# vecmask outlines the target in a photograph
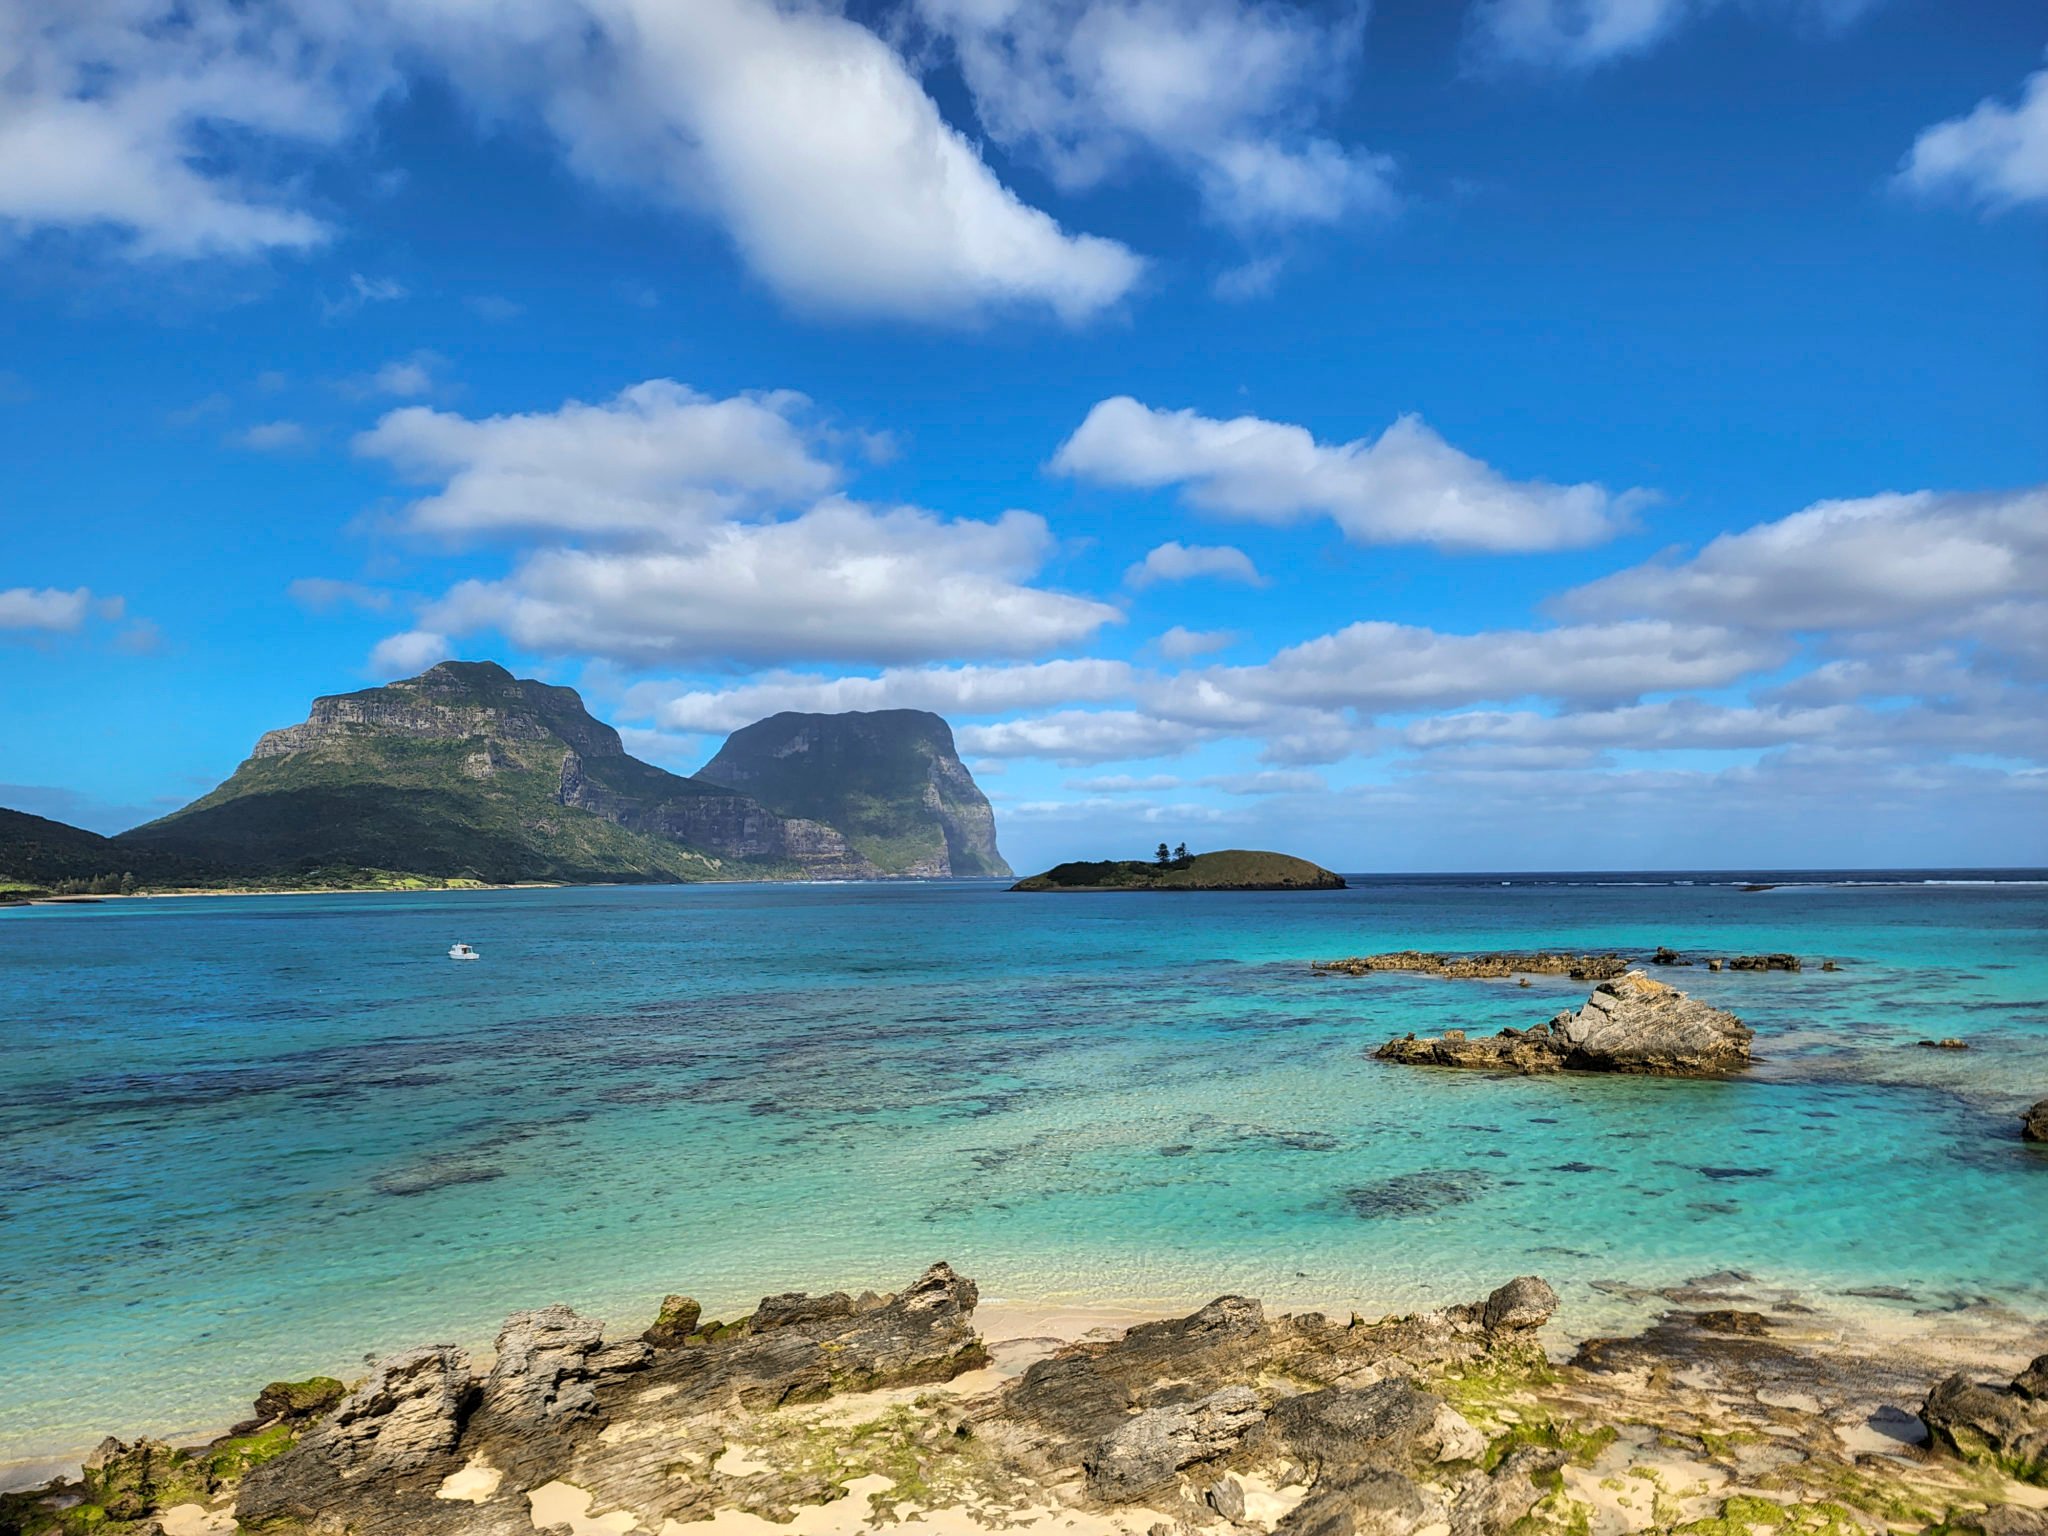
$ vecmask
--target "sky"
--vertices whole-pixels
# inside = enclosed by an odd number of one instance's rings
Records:
[[[640,757],[689,773],[736,727],[776,711],[923,707],[948,718],[1019,868],[1176,844],[1283,847],[1346,870],[2048,865],[2048,20],[2035,0],[876,0],[72,0],[0,0],[0,803],[111,832],[166,813],[227,777],[263,730],[303,719],[312,696],[367,687],[457,656],[576,686]]]

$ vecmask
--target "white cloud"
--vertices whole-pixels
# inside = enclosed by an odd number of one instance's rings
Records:
[[[1188,410],[1154,410],[1127,396],[1100,401],[1053,458],[1054,469],[1096,482],[1142,488],[1182,485],[1188,502],[1215,513],[1278,522],[1319,514],[1332,518],[1353,541],[1364,543],[1421,542],[1454,549],[1541,550],[1585,546],[1613,535],[1646,493],[1611,494],[1601,485],[1516,481],[1452,447],[1414,415],[1399,417],[1377,440],[1321,445],[1303,427],[1247,417],[1219,421]]]
[[[1066,766],[1177,755],[1201,743],[1208,734],[1197,728],[1134,711],[1063,711],[1035,718],[964,727],[954,733],[963,750],[995,758],[1046,758]]]
[[[293,580],[286,589],[290,599],[310,612],[325,614],[347,606],[378,613],[389,611],[393,602],[392,593],[360,583],[330,578],[308,577]]]
[[[898,664],[964,656],[1023,656],[1083,640],[1122,616],[1107,604],[1025,585],[1048,555],[1052,540],[1041,517],[1013,511],[994,521],[948,520],[917,508],[876,509],[835,497],[786,522],[718,526],[689,548],[622,552],[548,548],[526,558],[503,581],[465,581],[427,609],[426,622],[452,635],[493,629],[527,651],[607,657],[633,666],[728,660],[771,664],[807,660]]]
[[[316,0],[249,6],[230,0],[79,0],[55,8],[8,0],[0,6],[0,45],[11,58],[0,108],[0,216],[24,228],[118,228],[139,254],[240,256],[319,243],[331,231],[280,184],[265,186],[240,173],[285,145],[330,152],[361,130],[378,101],[415,71],[446,80],[487,118],[539,122],[579,175],[712,215],[750,267],[786,298],[808,307],[926,319],[960,319],[1015,306],[1043,307],[1075,322],[1117,303],[1139,279],[1143,262],[1118,242],[1069,232],[1006,189],[878,35],[832,10],[754,0],[526,0],[518,5],[439,0],[347,6]],[[335,315],[396,295],[360,278],[330,308]]]
[[[72,632],[79,629],[94,610],[95,599],[89,588],[64,589],[15,587],[0,590],[0,630],[28,630],[58,632]]]
[[[312,439],[304,424],[291,420],[276,420],[252,425],[232,435],[230,441],[236,445],[256,452],[291,452],[306,448]]]
[[[476,418],[419,406],[392,411],[354,442],[358,454],[386,460],[409,479],[441,486],[406,511],[414,530],[451,536],[548,532],[574,536],[688,538],[721,518],[822,493],[838,481],[838,469],[817,456],[800,418],[810,404],[802,395],[780,391],[713,399],[664,378],[631,386],[601,405],[570,401],[555,411]]]
[[[1458,634],[1383,622],[1364,622],[1283,650],[1263,664],[1185,672],[1163,684],[1149,699],[1151,707],[1175,719],[1224,725],[1254,723],[1274,707],[1373,712],[1407,711],[1531,697],[1580,702],[1620,702],[1657,692],[1724,686],[1785,659],[1783,642],[1709,626],[1642,621]]]
[[[1324,14],[1248,0],[915,0],[924,19],[950,42],[983,124],[996,142],[1029,153],[1069,190],[1091,186],[1141,155],[1159,161],[1193,181],[1211,217],[1243,229],[1303,222],[1333,222],[1357,211],[1387,213],[1396,206],[1389,157],[1344,147],[1312,131],[1317,117],[1344,93],[1361,48],[1365,6],[1339,6]]]
[[[374,646],[367,665],[372,674],[383,679],[412,676],[452,656],[453,648],[447,635],[421,630],[412,630],[387,637]]]
[[[336,298],[322,300],[321,307],[324,317],[331,321],[341,319],[369,305],[402,301],[410,296],[408,288],[396,279],[381,277],[372,278],[358,272],[351,272],[345,291]]]
[[[406,398],[423,396],[432,392],[435,386],[434,372],[445,363],[437,354],[422,349],[403,359],[395,359],[384,364],[371,378],[369,387],[376,392]]]
[[[826,677],[812,674],[772,673],[744,684],[721,690],[694,690],[669,696],[661,684],[644,684],[634,691],[636,700],[658,698],[653,715],[664,728],[699,731],[728,731],[777,712],[825,713],[898,708],[924,709],[943,714],[974,716],[1074,702],[1092,702],[1130,695],[1136,675],[1127,663],[1105,659],[1076,659],[1016,665],[890,668],[875,676]]]
[[[1688,560],[1651,562],[1578,587],[1558,600],[1559,611],[1576,615],[1662,614],[1680,620],[1782,631],[1900,627],[1917,623],[1974,623],[1999,600],[2022,602],[2048,591],[2048,486],[2010,492],[1978,493],[1914,492],[1819,503],[1782,519],[1719,536]]]
[[[0,10],[0,218],[19,228],[120,229],[136,254],[154,256],[239,256],[318,244],[330,233],[319,217],[289,205],[275,191],[220,167],[223,150],[240,134],[311,145],[336,145],[386,82],[378,71],[359,72],[268,7],[245,7],[222,0],[79,0],[57,6],[10,0]]]
[[[1985,98],[1969,113],[1922,130],[1902,164],[1897,178],[1904,187],[1921,194],[1956,193],[1995,209],[2048,200],[2048,68],[2028,75],[2016,105]]]
[[[1242,302],[1267,296],[1274,290],[1285,264],[1282,258],[1268,255],[1225,269],[1212,282],[1211,291],[1217,298],[1231,302]]]
[[[1170,628],[1158,637],[1155,644],[1160,655],[1170,661],[1184,661],[1225,649],[1242,637],[1235,631],[1198,631],[1177,625]]]
[[[1131,586],[1141,588],[1160,582],[1178,582],[1204,576],[1262,586],[1267,584],[1250,557],[1241,550],[1231,546],[1186,546],[1174,540],[1151,549],[1143,560],[1131,566],[1125,573],[1125,580]]]
[[[1202,786],[1215,788],[1234,796],[1261,796],[1281,794],[1304,794],[1321,792],[1328,788],[1327,780],[1320,774],[1304,770],[1269,769],[1252,772],[1208,776],[1198,781]]]
[[[1178,776],[1167,774],[1142,775],[1117,774],[1096,776],[1067,780],[1065,787],[1093,795],[1114,795],[1140,793],[1155,793],[1178,788],[1184,783]]]
[[[1589,68],[1650,50],[1685,24],[1720,6],[1725,0],[1477,0],[1470,14],[1471,39],[1482,58],[1490,62],[1564,70]],[[1749,10],[1782,12],[1795,22],[1830,30],[1845,27],[1880,0],[1750,0]]]

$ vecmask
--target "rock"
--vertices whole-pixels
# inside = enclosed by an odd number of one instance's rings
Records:
[[[1671,967],[1689,965],[1693,963],[1677,951],[1665,946],[1659,946],[1652,955],[1651,962],[1661,966]]]
[[[1438,1411],[1428,1435],[1438,1447],[1435,1459],[1439,1462],[1456,1462],[1479,1461],[1484,1455],[1488,1446],[1487,1438],[1473,1424],[1446,1403]]]
[[[1203,1493],[1204,1502],[1226,1521],[1236,1523],[1244,1520],[1246,1508],[1244,1489],[1235,1477],[1225,1476],[1210,1485]]]
[[[1739,1019],[1635,970],[1598,984],[1581,1010],[1561,1012],[1548,1023],[1523,1031],[1504,1029],[1495,1036],[1470,1039],[1461,1031],[1448,1031],[1438,1039],[1419,1039],[1412,1035],[1389,1041],[1374,1054],[1396,1063],[1512,1071],[1528,1074],[1566,1069],[1674,1076],[1717,1076],[1746,1068],[1753,1034]]]
[[[2022,1140],[2039,1144],[2048,1144],[2048,1097],[2033,1104],[2021,1117],[2022,1123]]]
[[[1560,952],[1491,952],[1456,956],[1410,950],[1330,961],[1313,962],[1312,970],[1362,976],[1376,972],[1411,972],[1457,979],[1502,979],[1517,975],[1557,975],[1579,980],[1602,980],[1622,975],[1629,968],[1625,958],[1615,953],[1579,954]]]
[[[763,1298],[750,1321],[750,1326],[757,1332],[775,1328],[852,1317],[856,1310],[855,1302],[844,1292],[835,1292],[825,1296],[812,1297],[803,1293],[784,1293]]]
[[[2004,1505],[1980,1511],[1950,1510],[1938,1528],[1949,1536],[2048,1536],[2048,1513]]]
[[[1568,1458],[1562,1449],[1523,1443],[1508,1451],[1490,1475],[1473,1471],[1459,1482],[1450,1513],[1451,1536],[1503,1536],[1517,1526],[1547,1493],[1561,1484],[1560,1472]]]
[[[1556,1292],[1543,1280],[1535,1276],[1521,1276],[1496,1289],[1485,1301],[1481,1320],[1488,1332],[1540,1328],[1556,1313],[1559,1302]]]
[[[1082,1460],[1090,1495],[1110,1503],[1129,1503],[1170,1481],[1181,1468],[1227,1454],[1258,1434],[1266,1418],[1256,1393],[1244,1386],[1225,1388],[1192,1404],[1149,1409],[1131,1417]]]
[[[1798,956],[1786,953],[1772,953],[1732,957],[1727,963],[1728,969],[1738,971],[1775,971],[1798,972],[1802,967]]]
[[[1974,1382],[1959,1372],[1931,1389],[1920,1411],[1934,1447],[1970,1461],[1987,1463],[2020,1480],[2048,1486],[2048,1353],[2038,1357],[2006,1388]]]
[[[461,1463],[456,1454],[472,1383],[467,1353],[454,1345],[436,1345],[404,1352],[381,1361],[370,1376],[290,1451],[248,1472],[237,1493],[237,1513],[244,1523],[289,1516],[305,1519],[338,1512],[350,1504],[350,1493],[377,1500],[393,1492],[431,1493]]]
[[[329,1377],[315,1377],[299,1382],[277,1381],[265,1386],[254,1401],[255,1418],[265,1423],[275,1421],[302,1422],[319,1416],[342,1400],[347,1390],[341,1381]]]
[[[1706,1331],[1724,1334],[1761,1337],[1769,1335],[1770,1325],[1764,1316],[1755,1312],[1730,1309],[1718,1309],[1699,1313],[1695,1320],[1696,1326]]]
[[[1567,1047],[1565,1065],[1574,1069],[1684,1076],[1718,1075],[1741,1070],[1749,1064],[1753,1033],[1740,1020],[1636,971],[1598,984],[1579,1013],[1552,1020],[1553,1032],[1563,1037]]]
[[[1393,1377],[1360,1389],[1329,1388],[1282,1400],[1270,1413],[1271,1429],[1294,1453],[1322,1463],[1326,1470],[1432,1462],[1442,1458],[1445,1401],[1402,1377]]]
[[[151,1512],[205,1492],[205,1482],[187,1464],[187,1458],[164,1442],[143,1437],[130,1444],[109,1436],[83,1462],[82,1480],[86,1502],[102,1507],[110,1519],[126,1521],[139,1520]]]
[[[1838,972],[1841,968],[1839,964],[1831,959],[1821,964],[1820,971],[1829,973]]]
[[[1724,966],[1724,960],[1715,957],[1707,962],[1708,971],[1717,973],[1722,971]]]
[[[679,1347],[686,1343],[697,1328],[701,1317],[701,1307],[697,1301],[687,1296],[671,1294],[664,1298],[655,1321],[641,1336],[643,1342],[656,1349]]]
[[[1922,1039],[1915,1042],[1917,1048],[1958,1051],[1968,1049],[1967,1041],[1954,1037],[1946,1037],[1938,1039]]]
[[[1363,1470],[1355,1477],[1313,1493],[1275,1526],[1275,1536],[1406,1536],[1442,1519],[1442,1505],[1408,1477],[1398,1472],[1375,1468]]]

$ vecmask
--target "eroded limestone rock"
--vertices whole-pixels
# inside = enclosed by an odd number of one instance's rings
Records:
[[[1991,1465],[2020,1480],[2048,1486],[2048,1354],[2042,1354],[2006,1387],[1983,1384],[1959,1372],[1931,1389],[1920,1411],[1934,1446],[1953,1455]]]

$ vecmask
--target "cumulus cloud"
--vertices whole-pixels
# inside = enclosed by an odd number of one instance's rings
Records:
[[[302,423],[285,418],[251,425],[231,435],[230,440],[234,445],[256,452],[293,452],[310,446],[311,434]]]
[[[387,637],[374,647],[368,661],[369,672],[382,679],[412,676],[452,656],[453,648],[447,635],[423,630],[411,630]]]
[[[1200,577],[1212,577],[1260,586],[1268,584],[1250,557],[1243,550],[1230,546],[1186,546],[1177,541],[1169,541],[1150,550],[1143,560],[1126,570],[1125,579],[1130,586],[1141,588],[1160,582],[1177,582]]]
[[[534,0],[516,7],[441,0],[344,6],[313,0],[250,7],[231,0],[91,0],[55,7],[5,0],[0,25],[10,64],[0,108],[0,217],[21,228],[114,228],[138,254],[243,256],[319,243],[332,231],[282,179],[266,184],[250,172],[283,146],[330,152],[362,129],[378,102],[420,70],[446,81],[490,118],[533,121],[555,138],[570,168],[589,179],[712,216],[749,267],[788,300],[819,309],[950,320],[1027,304],[1079,322],[1118,302],[1140,278],[1142,260],[1118,242],[1068,231],[1004,186],[879,35],[833,10],[759,0]],[[357,284],[335,304],[337,315],[381,296]]]
[[[436,353],[422,350],[402,359],[395,359],[385,364],[371,377],[370,388],[377,393],[409,398],[427,395],[433,391],[435,384],[434,373],[444,362]]]
[[[1086,188],[1140,157],[1163,163],[1194,182],[1211,217],[1241,229],[1335,221],[1355,212],[1387,213],[1397,205],[1390,157],[1342,145],[1315,131],[1316,119],[1344,94],[1362,46],[1366,8],[1362,3],[1321,13],[1248,0],[915,0],[918,12],[951,46],[985,129],[998,144],[1030,154],[1066,189]]]
[[[0,55],[7,63],[0,89],[0,218],[18,228],[119,229],[135,253],[152,257],[237,256],[319,244],[331,233],[323,221],[271,188],[218,167],[222,145],[240,135],[332,147],[349,132],[355,117],[388,83],[381,71],[363,68],[325,40],[301,32],[284,12],[211,0],[83,0],[57,7],[10,0],[0,7]]]
[[[1188,410],[1155,410],[1127,396],[1099,402],[1054,456],[1055,470],[1100,483],[1150,489],[1178,484],[1191,505],[1220,514],[1276,522],[1322,514],[1359,543],[1426,543],[1449,549],[1540,550],[1585,546],[1613,535],[1646,494],[1637,490],[1614,495],[1599,485],[1517,481],[1449,445],[1416,416],[1401,416],[1375,440],[1322,445],[1301,427],[1249,417],[1219,420]]]
[[[354,441],[357,453],[386,461],[408,479],[440,487],[408,508],[407,521],[416,531],[453,536],[548,533],[601,537],[688,537],[716,520],[825,491],[838,482],[839,470],[817,454],[802,418],[810,402],[796,392],[778,391],[715,399],[663,378],[630,386],[600,405],[571,400],[556,411],[471,418],[418,405],[393,411]]]
[[[1170,661],[1185,661],[1226,649],[1241,637],[1235,631],[1199,631],[1176,625],[1170,628],[1158,637],[1154,645],[1162,657]]]
[[[779,671],[731,688],[670,694],[658,684],[643,685],[635,694],[640,701],[655,696],[654,717],[665,728],[694,731],[727,731],[777,712],[833,713],[853,710],[922,709],[948,715],[975,716],[1075,702],[1099,701],[1128,695],[1134,686],[1135,670],[1121,661],[1089,658],[1014,665],[890,668],[875,676],[830,677]]]
[[[96,600],[90,589],[85,587],[70,589],[16,587],[0,590],[0,631],[76,632],[96,610],[106,617],[119,617],[121,599]],[[111,613],[104,611],[107,603],[116,605]]]
[[[1478,55],[1487,62],[1559,70],[1585,69],[1649,51],[1689,22],[1721,6],[1726,0],[1477,0],[1469,16],[1470,39]],[[1751,11],[1778,13],[1797,24],[1831,30],[1847,26],[1880,0],[1752,0]]]
[[[1061,711],[1033,718],[965,727],[954,734],[964,750],[993,758],[1048,758],[1064,767],[1178,755],[1200,744],[1208,734],[1198,728],[1136,711]]]
[[[529,556],[504,580],[463,582],[427,609],[426,623],[453,635],[493,629],[527,651],[603,656],[635,666],[728,660],[772,664],[809,660],[902,664],[962,656],[1024,656],[1083,640],[1122,615],[1104,603],[1026,585],[1050,552],[1052,539],[1041,517],[1013,511],[993,521],[950,520],[913,507],[878,509],[835,497],[786,522],[718,526],[688,549],[631,551],[545,549]]]
[[[1740,625],[1766,631],[1852,629],[1975,620],[2001,600],[2024,605],[2048,590],[2048,486],[2010,492],[1964,493],[1921,491],[1818,503],[1788,517],[1717,537],[1689,560],[1652,562],[1582,585],[1559,599],[1558,611],[1572,615],[1656,613],[1691,622]]]
[[[1995,210],[2048,199],[2048,67],[2027,76],[2016,105],[1986,98],[1967,114],[1929,127],[1919,134],[1897,173],[1899,184],[1919,194],[1956,194]]]
[[[332,578],[308,577],[294,580],[287,587],[287,597],[310,612],[324,614],[348,607],[379,614],[390,610],[394,598],[390,592],[360,583]]]

